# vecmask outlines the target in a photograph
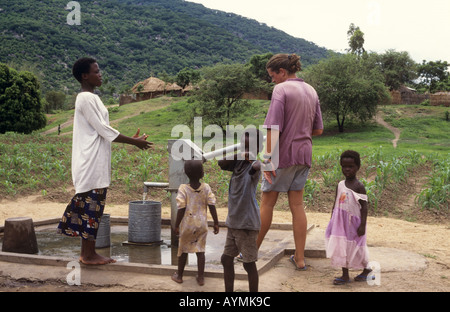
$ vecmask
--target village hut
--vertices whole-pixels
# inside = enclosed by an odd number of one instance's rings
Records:
[[[441,106],[450,107],[450,92],[439,92],[432,94],[430,97],[430,104],[434,106]]]
[[[182,88],[175,84],[167,83],[155,77],[151,77],[147,79],[138,83],[132,88],[132,92],[136,95],[136,101],[141,101],[151,99],[160,96],[168,94],[176,96],[181,96]]]
[[[180,86],[175,83],[169,84],[171,83],[167,83],[165,87],[165,94],[168,94],[172,96],[182,96],[183,87],[182,89]]]
[[[136,102],[135,95],[121,94],[119,97],[119,106],[125,105],[128,104],[135,102]]]
[[[430,94],[418,94],[416,90],[412,88],[406,86],[402,86],[397,90],[395,90],[391,91],[392,104],[411,104],[415,105],[420,104],[424,101],[430,98]]]
[[[192,92],[193,91],[198,89],[197,85],[195,88],[191,83],[187,85],[186,85],[184,89],[182,91],[182,95],[185,96]]]

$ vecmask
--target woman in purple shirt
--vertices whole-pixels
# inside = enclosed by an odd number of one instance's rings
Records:
[[[267,130],[267,138],[265,155],[266,163],[262,184],[262,196],[260,209],[261,217],[261,228],[257,242],[259,248],[272,222],[273,209],[277,201],[279,192],[287,192],[289,204],[293,219],[293,229],[296,252],[290,259],[298,270],[306,269],[304,258],[304,250],[306,238],[307,221],[303,203],[303,191],[312,161],[312,136],[322,134],[323,130],[322,116],[318,96],[313,87],[296,77],[296,72],[301,70],[300,57],[294,54],[277,54],[270,59],[266,66],[268,73],[276,85],[274,89],[271,102],[264,125]]]

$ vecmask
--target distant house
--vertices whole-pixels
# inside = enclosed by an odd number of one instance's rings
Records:
[[[192,85],[187,85],[184,89],[179,86],[175,83],[167,83],[155,77],[151,77],[147,79],[136,84],[131,90],[131,94],[121,94],[120,97],[119,105],[123,105],[127,104],[146,100],[165,95],[172,96],[184,96],[195,89]]]
[[[185,87],[182,91],[182,95],[184,96],[190,93],[196,89],[198,88],[196,87],[195,87],[191,84],[190,84],[186,86]]]
[[[414,89],[406,86],[402,86],[397,90],[395,90],[391,91],[392,103],[393,104],[420,104],[424,101],[430,98],[430,94],[417,94],[417,91]]]
[[[450,107],[450,92],[438,92],[430,95],[430,104],[434,106],[441,106]]]
[[[173,96],[182,96],[183,94],[183,88],[178,85],[175,83],[169,84],[171,83],[167,83],[165,89],[166,94]]]
[[[136,95],[136,101],[141,101],[151,99],[160,96],[169,94],[176,96],[182,96],[182,88],[176,84],[167,83],[155,77],[151,77],[147,79],[138,83],[131,89],[132,93]]]

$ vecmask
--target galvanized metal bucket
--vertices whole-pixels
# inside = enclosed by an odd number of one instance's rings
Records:
[[[95,245],[96,248],[103,248],[110,247],[111,245],[111,233],[110,218],[110,214],[104,214],[101,218],[97,234]]]
[[[129,202],[128,231],[128,241],[134,243],[146,243],[161,242],[161,202],[151,201],[133,201]]]

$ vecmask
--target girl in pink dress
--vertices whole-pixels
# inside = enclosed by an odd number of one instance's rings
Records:
[[[345,151],[340,158],[340,162],[345,179],[338,184],[336,192],[336,200],[332,212],[332,216],[325,233],[326,239],[326,252],[327,258],[331,258],[331,264],[335,267],[341,267],[343,272],[342,276],[334,280],[334,285],[342,285],[350,282],[349,269],[364,269],[362,273],[355,278],[355,281],[366,281],[368,275],[372,269],[368,268],[369,256],[366,241],[367,198],[365,186],[355,177],[360,167],[360,157],[358,153],[354,151]]]

